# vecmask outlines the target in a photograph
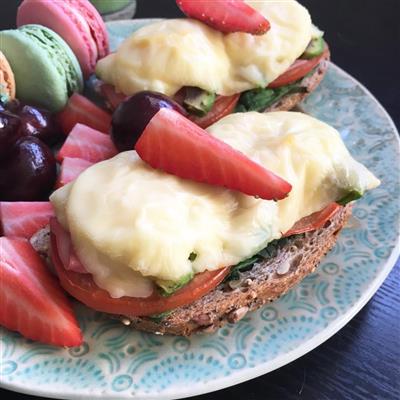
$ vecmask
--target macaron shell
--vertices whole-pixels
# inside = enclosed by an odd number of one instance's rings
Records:
[[[132,1],[130,0],[90,0],[91,3],[95,6],[98,11],[105,14],[110,13],[112,13],[120,10],[129,5]]]
[[[19,29],[0,31],[0,49],[6,56],[14,73],[17,86],[17,97],[21,100],[30,104],[41,106],[53,112],[60,111],[66,104],[73,91],[81,91],[83,84],[82,74],[77,59],[62,38],[52,31],[39,25],[28,25]]]
[[[0,96],[5,95],[11,100],[15,98],[15,94],[16,88],[14,75],[9,63],[3,53],[0,50]]]
[[[105,56],[108,52],[108,35],[103,20],[93,5],[87,0],[66,0],[60,1],[38,0],[24,0],[18,9],[17,20],[17,26],[21,26],[27,24],[38,24],[43,25],[57,32],[69,45],[77,57],[85,77],[88,77],[94,70],[97,60]]]

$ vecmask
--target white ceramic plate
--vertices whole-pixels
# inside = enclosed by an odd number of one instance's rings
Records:
[[[229,325],[213,335],[195,336],[191,338],[161,337],[134,331],[107,317],[77,304],[76,309],[84,334],[85,342],[80,348],[61,349],[32,342],[4,329],[0,330],[0,377],[2,386],[12,390],[49,397],[75,399],[164,399],[179,398],[205,393],[233,385],[269,372],[294,360],[318,346],[341,328],[360,310],[376,291],[389,273],[399,254],[399,219],[400,157],[398,133],[391,119],[382,107],[364,87],[337,66],[332,65],[320,87],[302,106],[304,111],[335,126],[340,132],[352,154],[371,169],[382,181],[382,185],[358,202],[349,228],[344,230],[337,245],[324,261],[318,270],[280,300],[252,314],[235,325]],[[125,21],[108,24],[113,46],[117,45],[124,37],[147,21]]]

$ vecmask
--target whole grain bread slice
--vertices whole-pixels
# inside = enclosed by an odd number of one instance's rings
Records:
[[[307,275],[313,272],[323,257],[334,245],[339,233],[346,223],[351,214],[351,205],[342,208],[322,229],[299,236],[292,236],[284,246],[278,249],[276,255],[254,265],[251,270],[241,273],[238,280],[223,283],[203,297],[189,305],[174,310],[163,318],[124,316],[113,315],[112,318],[118,318],[125,324],[137,329],[160,334],[169,334],[183,336],[188,336],[194,333],[203,332],[210,333],[228,323],[237,322],[249,312],[280,297],[297,284]],[[47,228],[34,236],[31,240],[34,247],[41,255],[47,255],[49,248],[49,232]]]
[[[285,96],[277,102],[265,110],[265,112],[278,111],[287,111],[293,109],[316,89],[323,79],[328,69],[330,60],[330,52],[328,46],[320,62],[312,74],[306,77],[302,80],[301,85],[307,90],[303,93],[298,93],[290,94]]]

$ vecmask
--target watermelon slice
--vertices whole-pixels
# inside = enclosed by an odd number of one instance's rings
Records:
[[[83,96],[75,92],[70,98],[66,106],[57,116],[57,118],[64,134],[68,135],[77,123],[83,124],[104,133],[108,133],[111,123],[111,115]]]
[[[0,202],[0,216],[3,234],[8,237],[19,237],[29,239],[39,230],[49,224],[50,218],[54,216],[54,211],[50,202]]]
[[[56,188],[59,188],[74,180],[85,170],[93,164],[92,162],[83,159],[75,158],[65,157],[61,165],[61,171],[58,177],[56,184]]]
[[[227,144],[212,136],[204,130],[174,110],[163,108],[152,118],[137,142],[135,148],[140,157],[146,162],[153,167],[183,178],[219,186],[223,186],[232,190],[237,190],[243,193],[269,200],[276,200],[285,198],[291,189],[291,185],[287,182],[273,173],[267,170]]]
[[[110,136],[82,124],[77,124],[70,133],[67,139],[57,155],[57,158],[61,163],[66,157],[83,159],[93,163],[99,162],[110,158],[116,155],[117,151],[110,137]]]

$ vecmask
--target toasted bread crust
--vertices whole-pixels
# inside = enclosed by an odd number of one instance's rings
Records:
[[[280,250],[277,256],[254,266],[251,270],[241,274],[240,281],[235,281],[234,285],[227,283],[223,283],[202,298],[189,305],[177,309],[160,321],[145,317],[141,318],[137,317],[119,316],[123,323],[137,329],[160,334],[169,334],[183,336],[188,336],[194,333],[202,332],[211,333],[227,323],[237,322],[246,315],[248,311],[252,311],[280,297],[297,284],[307,275],[313,272],[321,260],[334,245],[340,231],[344,226],[351,214],[351,206],[346,206],[341,210],[321,229],[305,234],[303,238],[293,237],[290,243]]]
[[[302,84],[307,90],[305,93],[297,93],[288,95],[284,97],[279,101],[267,109],[266,108],[265,112],[278,111],[287,111],[293,109],[316,89],[323,79],[328,69],[329,65],[330,57],[330,52],[328,47],[325,54],[321,60],[318,66],[313,74],[303,79]]]

